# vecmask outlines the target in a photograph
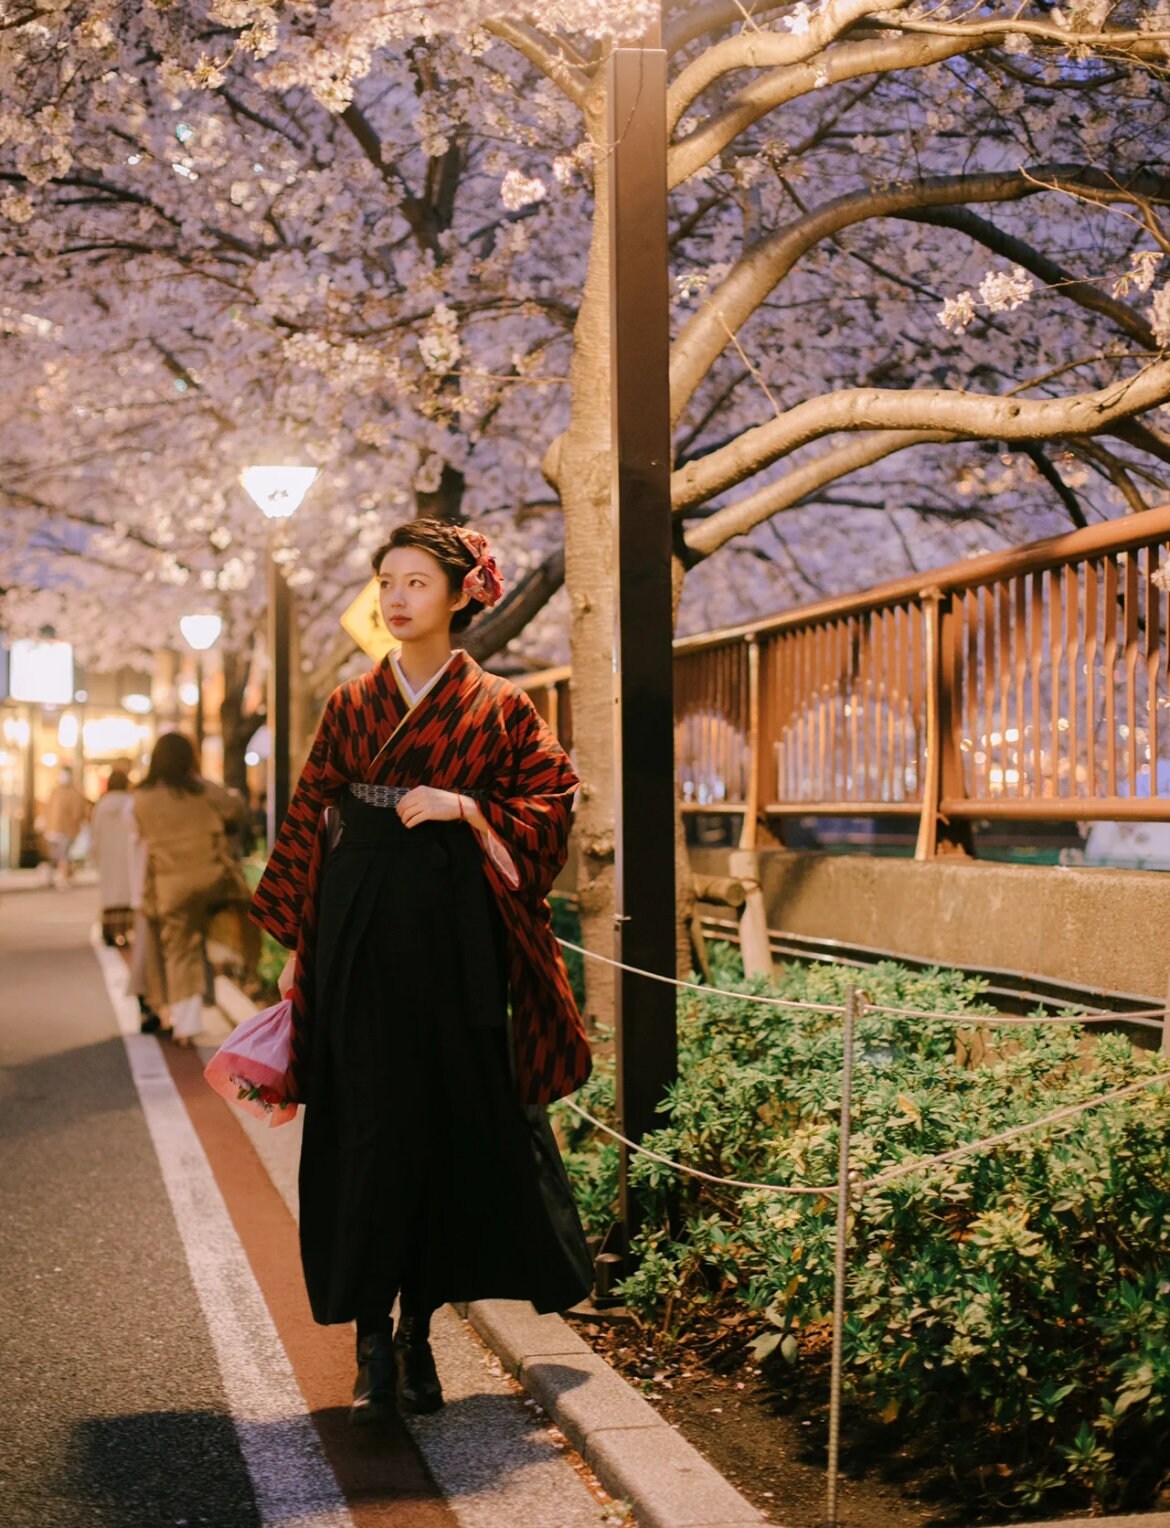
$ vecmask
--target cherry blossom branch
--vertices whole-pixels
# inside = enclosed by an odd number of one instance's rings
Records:
[[[1165,253],[1170,253],[1170,238],[1161,226],[1154,211],[1155,201],[1164,202],[1170,201],[1170,196],[1164,191],[1158,196],[1145,195],[1139,190],[1110,178],[1103,178],[1105,183],[1096,188],[1067,187],[1056,182],[1040,184],[1042,189],[1056,189],[1091,205],[1113,206],[1120,202],[1127,202],[1137,209],[1139,215],[1133,220],[1147,231]]]
[[[732,371],[724,384],[708,402],[702,412],[689,426],[685,434],[676,440],[675,446],[678,457],[683,457],[693,444],[699,440],[708,426],[730,399],[734,397],[738,389],[751,374],[749,369],[737,369]]]
[[[702,524],[687,530],[684,537],[693,564],[709,556],[735,537],[746,534],[778,513],[796,507],[828,484],[901,451],[920,445],[949,443],[955,438],[946,433],[923,430],[909,430],[872,435],[835,447],[816,459],[786,473],[782,478],[709,513]]]
[[[675,511],[683,511],[716,496],[803,446],[838,431],[883,430],[944,432],[954,438],[1016,440],[1099,433],[1113,423],[1170,401],[1170,358],[1150,363],[1133,375],[1104,387],[1059,399],[1025,400],[946,389],[845,389],[797,405],[775,419],[747,431],[730,444],[679,470],[673,475],[672,496]]]
[[[1151,507],[1132,480],[1133,464],[1122,461],[1117,455],[1093,440],[1078,442],[1078,454],[1090,461],[1099,472],[1106,476],[1124,499],[1132,513],[1139,513]]]
[[[863,76],[920,68],[972,50],[963,40],[883,37],[862,42],[842,42],[824,52],[820,57],[769,72],[742,89],[721,110],[703,119],[702,125],[670,148],[668,160],[668,184],[673,190],[715,158],[735,138],[771,111],[820,87]]]
[[[1170,436],[1155,429],[1146,421],[1137,418],[1120,422],[1110,433],[1127,444],[1165,463],[1170,464]]]
[[[590,84],[589,74],[579,61],[575,63],[570,62],[563,43],[554,45],[534,27],[522,21],[495,20],[487,22],[485,30],[510,46],[528,60],[557,86],[567,98],[583,109]]]
[[[0,17],[0,31],[16,29],[27,26],[52,13],[50,9],[45,7],[30,7],[6,17]]]
[[[727,331],[736,332],[807,251],[821,241],[869,218],[898,217],[915,210],[977,203],[1014,201],[1055,187],[1063,191],[1082,186],[1113,184],[1096,169],[1076,166],[1052,166],[1032,170],[925,179],[909,185],[848,193],[791,223],[749,249],[676,338],[671,357],[671,416],[676,422],[695,388],[727,344]],[[1170,190],[1170,182],[1156,175],[1138,176],[1132,188],[1142,194],[1166,195]]]
[[[894,23],[901,31],[932,35],[956,36],[960,34],[987,41],[1002,41],[1009,36],[1022,36],[1053,44],[1064,50],[1080,49],[1105,54],[1120,52],[1126,56],[1157,62],[1163,61],[1164,49],[1158,45],[1170,40],[1170,32],[1163,30],[1134,30],[1076,31],[1050,23],[1036,22],[1013,18],[992,22],[937,22],[900,16]]]
[[[664,27],[664,45],[668,53],[673,55],[701,37],[707,36],[739,24],[755,23],[788,8],[787,4],[780,5],[766,4],[754,6],[747,0],[709,0],[706,4],[691,5]]]
[[[1023,240],[1000,229],[967,209],[923,209],[896,214],[902,220],[952,228],[1032,273],[1048,287],[1059,290],[1060,294],[1087,310],[1097,312],[1110,319],[1147,351],[1157,349],[1152,329],[1146,319],[1128,304],[1107,294],[1090,282],[1073,277],[1067,270]]]
[[[111,525],[97,516],[72,510],[58,502],[52,502],[9,486],[0,485],[0,494],[15,512],[31,512],[46,517],[49,522],[60,521],[109,532]],[[126,526],[122,531],[122,539],[132,542],[153,553],[169,550],[132,527]],[[138,578],[140,570],[122,567],[121,572],[131,572]]]
[[[1038,473],[1049,486],[1064,506],[1072,523],[1078,528],[1086,528],[1088,520],[1074,491],[1065,481],[1039,444],[1030,441],[1021,448]]]
[[[438,158],[429,158],[427,172],[427,194],[421,197],[412,193],[397,166],[386,163],[382,154],[380,136],[357,105],[352,101],[340,114],[340,119],[347,127],[370,163],[378,170],[387,185],[398,188],[400,195],[397,206],[415,237],[417,244],[432,255],[439,265],[448,258],[439,237],[449,223],[455,194],[463,166],[461,148],[455,144]]]
[[[706,89],[728,73],[742,69],[777,69],[795,65],[823,53],[833,41],[861,20],[898,10],[910,0],[830,0],[821,10],[806,20],[802,31],[794,28],[784,32],[745,30],[708,48],[679,74],[669,89],[667,113],[668,131],[672,131],[678,121]]]

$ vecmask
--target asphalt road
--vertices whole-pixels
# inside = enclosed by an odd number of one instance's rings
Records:
[[[298,1129],[254,1130],[204,1086],[201,1056],[140,1035],[116,957],[89,943],[97,898],[89,886],[59,892],[17,881],[15,890],[0,886],[0,1523],[5,1528],[520,1528],[594,1528],[611,1517],[603,1499],[453,1311],[439,1313],[435,1346],[449,1404],[436,1416],[364,1430],[349,1427],[347,1405],[352,1376],[352,1333],[312,1323],[300,1280],[292,1192]]]

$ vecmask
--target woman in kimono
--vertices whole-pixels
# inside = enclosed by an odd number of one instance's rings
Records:
[[[306,1109],[299,1180],[302,1261],[312,1310],[318,1323],[357,1323],[356,1422],[401,1410],[434,1411],[443,1401],[428,1338],[431,1312],[443,1303],[488,1298],[529,1298],[540,1311],[563,1310],[583,1298],[591,1284],[591,1262],[544,1106],[582,1085],[591,1068],[588,1046],[550,923],[547,894],[565,859],[576,778],[563,751],[521,690],[485,672],[451,638],[503,594],[499,574],[485,537],[438,521],[421,518],[398,527],[373,559],[383,616],[400,646],[372,671],[333,692],[253,902],[253,917],[294,954],[281,981],[293,998],[293,1078]],[[397,1333],[390,1317],[396,1296],[401,1300]]]

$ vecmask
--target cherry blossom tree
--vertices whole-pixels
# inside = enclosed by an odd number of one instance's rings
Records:
[[[40,590],[51,562],[68,592],[70,628],[93,661],[125,662],[128,646],[165,643],[193,600],[218,605],[241,685],[263,624],[265,528],[236,481],[242,465],[291,455],[322,467],[322,480],[276,550],[300,602],[307,688],[327,690],[352,645],[336,631],[337,614],[364,583],[388,520],[406,513],[474,514],[501,544],[514,592],[474,633],[477,655],[487,657],[521,632],[564,578],[552,497],[539,475],[543,353],[567,334],[572,314],[518,288],[527,280],[522,223],[500,204],[497,178],[475,216],[479,244],[464,255],[451,237],[452,203],[459,184],[483,175],[474,152],[420,146],[413,65],[376,114],[335,116],[301,89],[273,97],[240,67],[213,92],[173,93],[174,74],[156,18],[124,10],[115,31],[76,29],[64,55],[52,30],[30,22],[34,46],[7,60],[10,107],[0,118],[8,149],[0,173],[10,252],[0,271],[0,330],[6,364],[0,394],[0,481],[8,624],[39,622],[62,597]],[[143,619],[128,630],[109,616],[121,593],[134,598]],[[459,335],[446,294],[459,295],[471,329]],[[524,656],[545,661],[539,629],[526,633]],[[69,71],[70,109],[60,107],[61,74]],[[397,143],[401,151],[393,169],[375,163]],[[514,316],[522,310],[526,329],[519,349]],[[397,183],[417,170],[418,194]]]
[[[165,332],[158,375],[180,383],[192,441],[222,418],[221,462],[256,454],[266,430],[293,440],[326,468],[346,509],[296,527],[290,558],[314,584],[335,558],[344,565],[391,506],[421,502],[489,518],[519,497],[531,507],[513,544],[526,543],[536,603],[558,583],[560,551],[546,504],[562,515],[581,800],[582,908],[591,937],[603,940],[611,904],[610,667],[612,652],[604,56],[615,38],[637,36],[656,8],[585,0],[374,5],[361,1],[125,7],[39,7],[0,35],[1,132],[14,147],[1,210],[25,243],[10,307],[22,322],[58,324],[98,374],[114,334],[137,359]],[[742,615],[1006,539],[1141,507],[1157,497],[1170,443],[1161,409],[1170,395],[1165,73],[1170,17],[1165,5],[959,6],[843,0],[775,6],[712,0],[665,8],[675,322],[670,364],[675,437],[676,590],[681,625]],[[87,343],[74,305],[80,275],[107,327]],[[60,296],[60,312],[27,281],[29,271]]]

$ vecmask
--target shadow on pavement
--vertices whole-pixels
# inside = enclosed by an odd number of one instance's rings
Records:
[[[0,1066],[0,1142],[9,1142],[40,1133],[57,1132],[98,1115],[138,1112],[138,1103],[127,1065],[125,1048],[120,1035],[103,1040],[60,1050]]]
[[[151,1528],[182,1524],[195,1528],[259,1528],[261,1520],[231,1417],[207,1411],[173,1411],[84,1418],[75,1427],[62,1468],[63,1478],[53,1482],[57,1495],[80,1509],[75,1521],[99,1528]]]

